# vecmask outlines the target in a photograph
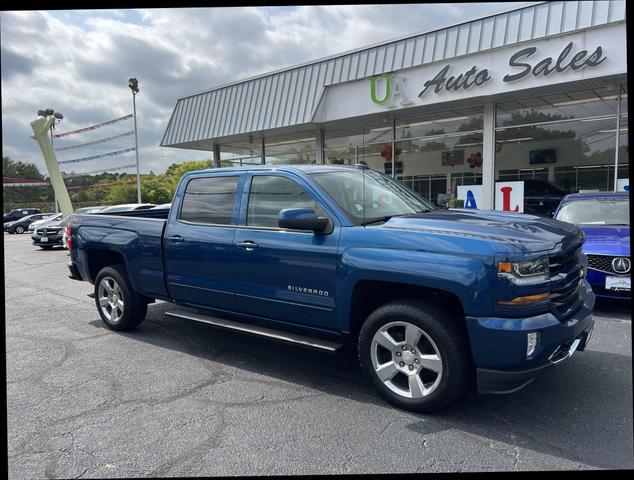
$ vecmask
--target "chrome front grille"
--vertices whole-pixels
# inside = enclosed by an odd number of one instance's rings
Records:
[[[601,271],[607,273],[615,273],[619,274],[623,272],[616,272],[613,267],[613,260],[617,258],[626,258],[630,261],[630,256],[618,256],[602,255],[588,254],[588,268],[590,268]]]

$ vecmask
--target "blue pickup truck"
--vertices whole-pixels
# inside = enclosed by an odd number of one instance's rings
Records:
[[[357,350],[361,368],[381,396],[398,407],[425,413],[442,408],[475,387],[481,393],[509,393],[526,386],[541,372],[584,349],[592,333],[594,296],[586,280],[587,262],[581,250],[585,235],[571,224],[529,215],[467,209],[437,210],[431,204],[390,177],[364,168],[313,165],[222,168],[187,173],[182,177],[169,210],[74,216],[67,226],[70,278],[94,283],[94,300],[102,320],[111,330],[132,330],[144,320],[148,305],[157,299],[175,304],[168,316],[197,321],[333,352],[351,344]]]

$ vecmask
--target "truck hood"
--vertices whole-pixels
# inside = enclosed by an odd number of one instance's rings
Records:
[[[508,252],[511,245],[515,251],[523,253],[533,253],[554,250],[567,250],[575,244],[581,245],[583,238],[578,228],[574,225],[533,215],[471,209],[452,209],[450,210],[435,210],[430,212],[394,217],[382,225],[381,228],[420,231],[485,240],[498,244],[496,250],[503,252]]]
[[[624,225],[620,226],[612,225],[587,225],[578,227],[586,234],[586,241],[583,249],[586,254],[597,254],[621,256],[630,256],[630,227]]]

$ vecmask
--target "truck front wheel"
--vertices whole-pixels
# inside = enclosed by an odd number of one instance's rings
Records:
[[[147,312],[147,304],[131,287],[124,268],[120,265],[113,265],[100,270],[95,280],[95,302],[101,318],[109,329],[121,331],[134,329],[144,320]]]
[[[382,397],[397,407],[419,412],[431,412],[449,405],[469,389],[473,384],[473,372],[466,334],[449,312],[435,305],[413,299],[390,302],[376,309],[363,324],[358,339],[358,356],[364,373]]]

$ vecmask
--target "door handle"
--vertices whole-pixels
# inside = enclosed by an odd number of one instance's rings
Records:
[[[252,251],[257,248],[259,247],[259,245],[252,241],[244,241],[236,244],[237,247],[245,249],[247,251]]]
[[[169,241],[177,243],[184,242],[185,239],[181,236],[179,235],[169,236],[168,239]]]

